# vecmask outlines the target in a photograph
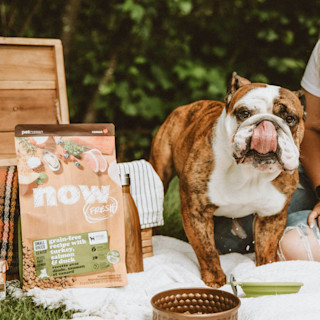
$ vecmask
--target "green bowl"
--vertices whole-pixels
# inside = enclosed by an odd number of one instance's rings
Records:
[[[247,297],[256,297],[266,295],[270,295],[289,294],[298,293],[303,283],[299,282],[239,282],[235,281],[234,277],[231,275],[230,279],[230,283],[233,291],[236,296],[237,294],[237,290],[236,286],[239,285],[242,289]]]

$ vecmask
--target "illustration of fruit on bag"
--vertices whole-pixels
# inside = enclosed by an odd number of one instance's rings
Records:
[[[105,287],[126,285],[124,221],[123,215],[122,192],[116,160],[114,126],[110,124],[72,124],[68,125],[17,125],[15,131],[15,139],[18,167],[22,239],[23,275],[23,289],[29,289],[35,287],[50,288],[73,287]]]

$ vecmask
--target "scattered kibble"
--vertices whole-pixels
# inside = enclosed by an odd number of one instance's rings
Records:
[[[51,277],[48,279],[41,279],[36,276],[36,271],[34,261],[33,252],[32,248],[28,247],[23,243],[23,290],[28,290],[33,288],[38,287],[42,289],[50,288],[59,289],[65,288],[72,287],[72,285],[75,281],[75,277]]]

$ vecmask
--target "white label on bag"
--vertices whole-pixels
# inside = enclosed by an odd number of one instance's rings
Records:
[[[107,231],[98,231],[100,232],[96,232],[88,233],[89,244],[91,245],[95,244],[108,243],[108,236]]]

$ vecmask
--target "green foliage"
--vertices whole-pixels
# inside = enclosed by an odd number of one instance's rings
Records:
[[[152,133],[175,107],[200,99],[210,99],[223,100],[229,75],[233,70],[251,80],[273,83],[296,90],[299,86],[306,63],[319,34],[320,22],[318,16],[320,0],[303,1],[232,0],[228,1],[208,0],[108,0],[79,0],[79,8],[71,43],[66,51],[70,52],[66,58],[66,71],[70,117],[72,122],[83,122],[92,106],[96,112],[94,118],[96,122],[115,122],[117,129],[118,142],[128,145],[126,151],[122,150],[120,160],[132,160],[132,156],[148,157]],[[64,14],[65,7],[72,0],[47,2],[31,0],[26,8],[23,0],[5,0],[0,7],[1,15],[1,36],[12,36],[61,38],[66,28]],[[132,147],[131,135],[136,138]]]
[[[33,302],[31,297],[27,297],[17,298],[8,294],[5,300],[0,301],[0,306],[1,314],[0,316],[1,320],[41,320],[48,319],[52,320],[67,319],[72,319],[72,315],[76,311],[64,311],[64,308],[59,308],[51,309],[38,306]]]
[[[155,229],[154,233],[157,234],[169,236],[177,238],[186,241],[188,240],[184,231],[181,217],[180,212],[179,184],[179,178],[175,177],[170,184],[164,200],[164,226],[159,227]]]

